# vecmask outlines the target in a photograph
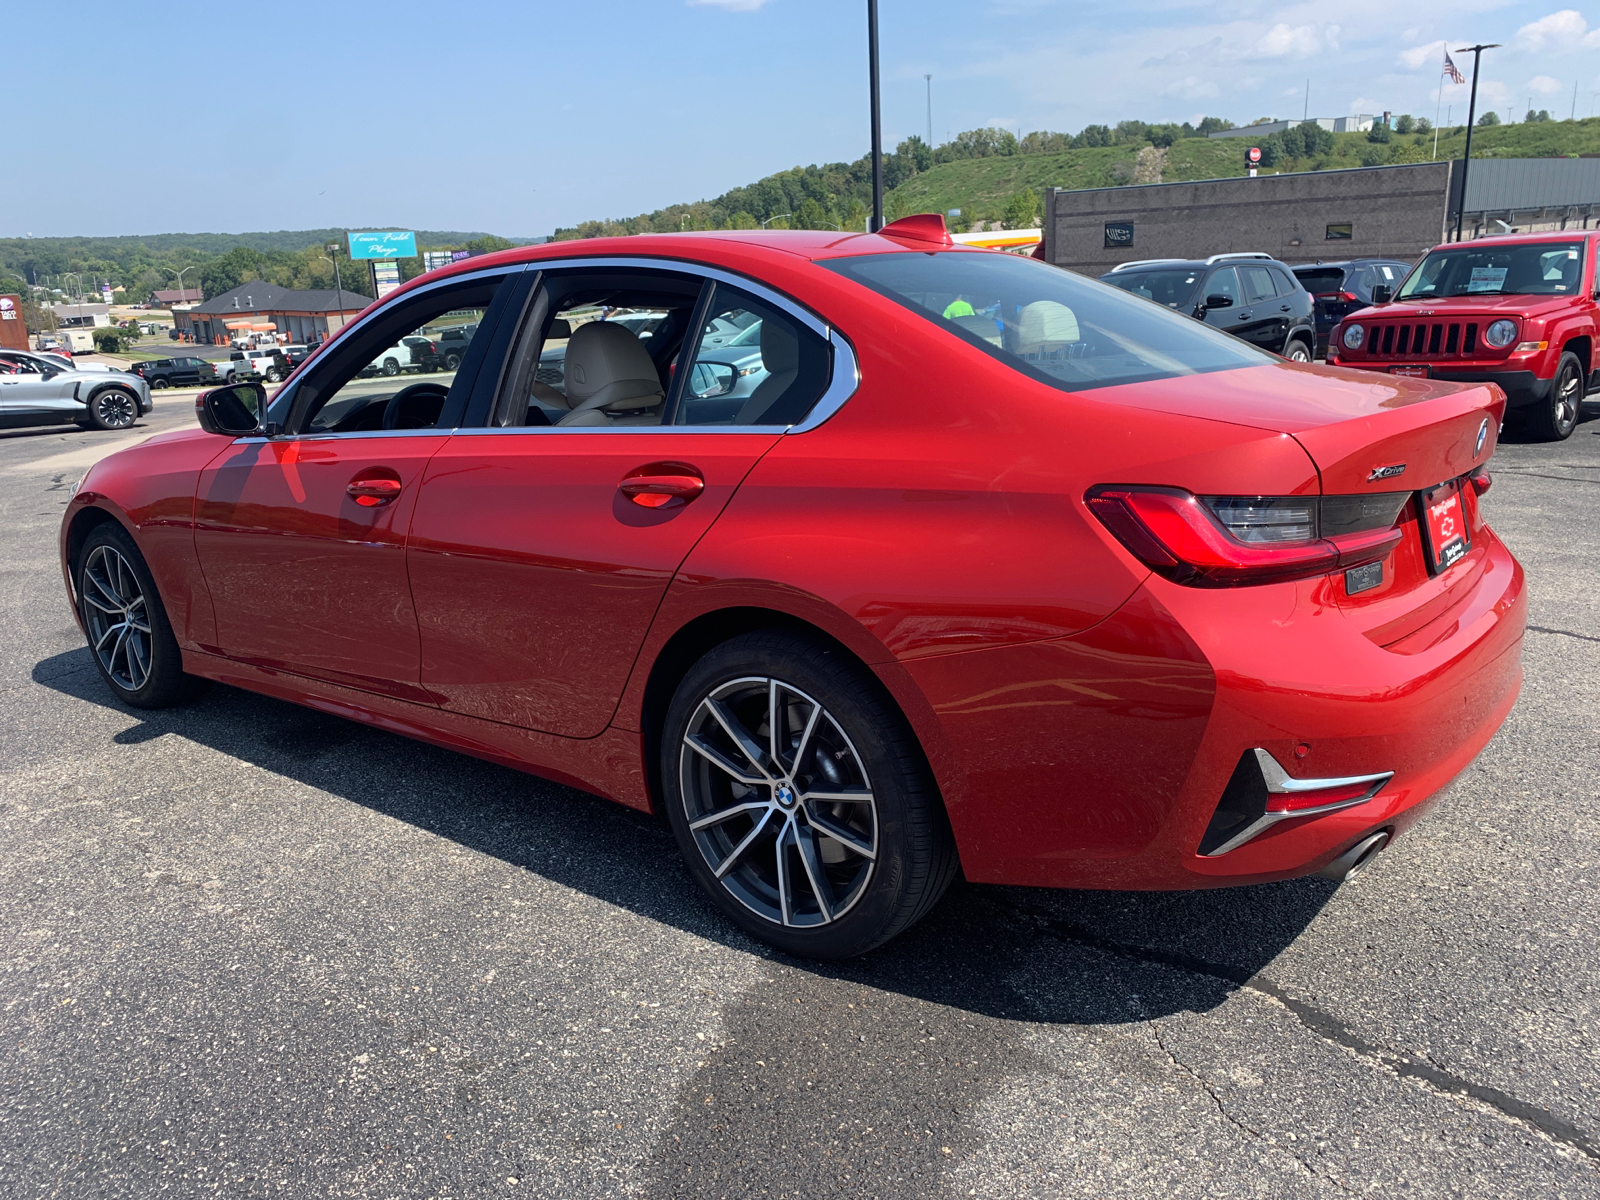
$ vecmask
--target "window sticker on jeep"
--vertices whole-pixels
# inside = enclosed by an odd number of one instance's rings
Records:
[[[1508,271],[1507,267],[1474,267],[1471,271],[1467,289],[1468,293],[1491,292],[1501,292]]]

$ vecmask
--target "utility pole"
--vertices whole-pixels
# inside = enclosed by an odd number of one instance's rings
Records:
[[[1579,81],[1575,80],[1572,103],[1571,111],[1569,119],[1575,119],[1576,103],[1578,92]]]
[[[927,143],[931,151],[933,142],[933,127],[931,103],[931,74],[925,74],[925,81],[927,89]],[[1576,84],[1574,96],[1576,99]]]
[[[1304,112],[1303,113],[1303,122],[1309,119],[1309,102],[1310,80],[1306,81]]]
[[[340,323],[342,328],[345,322],[345,311],[343,306],[342,285],[337,254],[340,245],[334,243],[327,246],[335,271],[336,293],[336,299],[339,305]]]
[[[883,182],[878,38],[878,0],[867,0],[868,30],[872,184],[871,232],[875,232],[883,228]]]
[[[1462,238],[1464,215],[1467,199],[1467,184],[1475,117],[1475,103],[1480,71],[1481,52],[1491,48],[1499,48],[1500,44],[1480,44],[1472,47],[1458,49],[1455,53],[1463,53],[1469,50],[1474,53],[1474,65],[1469,104],[1469,114],[1466,130],[1466,143],[1464,152],[1460,196],[1458,204],[1455,241],[1459,242]]]

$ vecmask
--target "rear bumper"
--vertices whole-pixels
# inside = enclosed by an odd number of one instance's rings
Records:
[[[1522,569],[1487,528],[1473,552],[1477,583],[1424,637],[1408,636],[1404,651],[1372,642],[1330,597],[1328,580],[1222,591],[1191,590],[1152,577],[1127,605],[1102,624],[1076,637],[905,663],[937,715],[954,759],[937,768],[968,879],[978,882],[1119,889],[1188,889],[1270,881],[1313,873],[1374,830],[1401,833],[1420,817],[1430,800],[1472,761],[1503,722],[1519,693],[1526,600]],[[1283,821],[1238,848],[1212,858],[1197,853],[1207,826],[1242,754],[1259,746],[1298,777],[1327,778],[1393,770],[1395,776],[1371,800],[1339,811]]]

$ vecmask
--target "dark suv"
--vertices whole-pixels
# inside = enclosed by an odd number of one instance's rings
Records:
[[[1292,361],[1311,362],[1317,346],[1312,298],[1286,265],[1263,253],[1225,253],[1202,259],[1143,260],[1121,264],[1102,277],[1103,281],[1185,313]]]
[[[197,357],[176,357],[168,359],[158,359],[133,363],[132,371],[144,379],[155,389],[163,389],[176,386],[200,386],[218,382],[219,378],[212,363]]]
[[[1397,260],[1370,258],[1335,262],[1322,262],[1293,266],[1293,273],[1314,299],[1318,357],[1325,356],[1331,331],[1347,314],[1372,303],[1372,286],[1380,285],[1395,289],[1405,277],[1411,264]]]

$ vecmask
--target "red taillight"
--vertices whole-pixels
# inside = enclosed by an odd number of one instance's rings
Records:
[[[1292,504],[1305,512],[1305,535],[1294,539],[1245,541],[1231,533],[1201,499],[1182,489],[1111,486],[1092,488],[1085,500],[1091,510],[1128,550],[1153,570],[1176,582],[1197,586],[1238,586],[1308,577],[1367,564],[1384,558],[1400,539],[1400,531],[1390,521],[1387,527],[1315,537],[1317,498],[1253,499],[1213,498],[1212,502],[1267,510],[1271,506]]]
[[[1314,299],[1325,300],[1333,300],[1347,302],[1355,302],[1359,299],[1355,294],[1344,291],[1337,291],[1335,292],[1319,293],[1315,295]]]
[[[1492,485],[1492,478],[1490,473],[1485,469],[1480,468],[1468,477],[1476,493],[1480,496],[1486,493]]]

